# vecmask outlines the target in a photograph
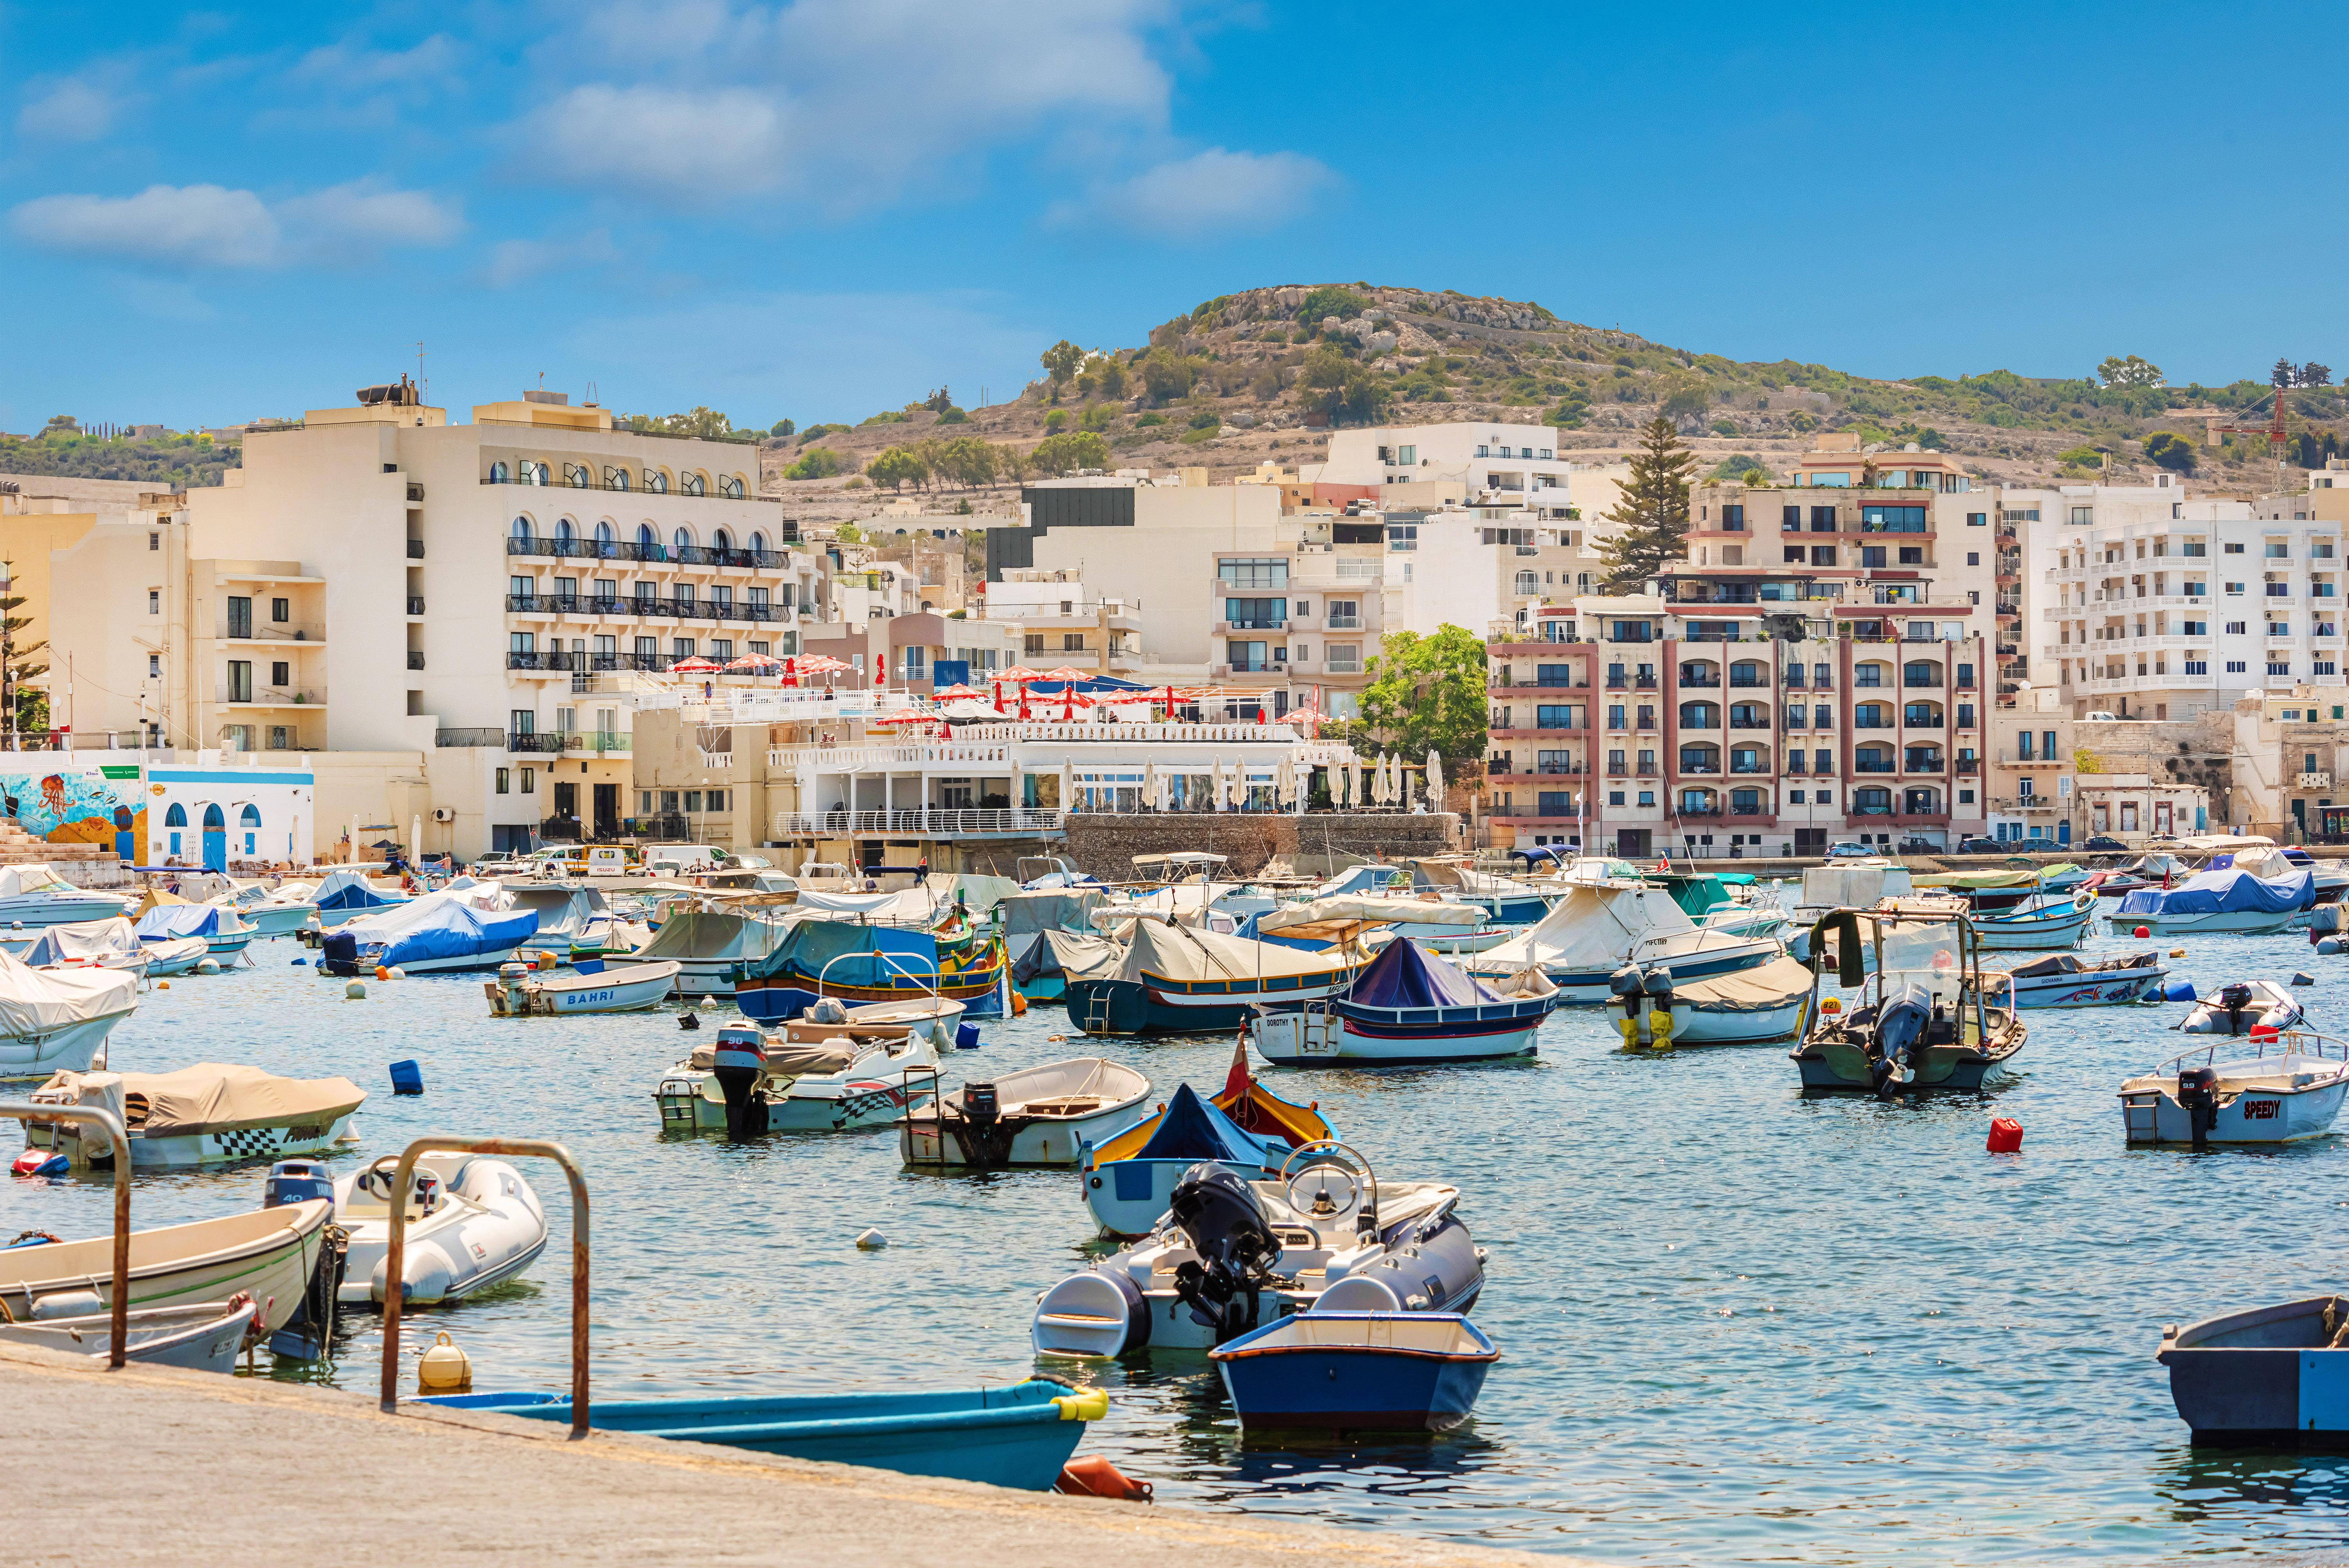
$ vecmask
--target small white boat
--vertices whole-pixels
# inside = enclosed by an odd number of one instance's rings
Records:
[[[27,1097],[33,1103],[101,1107],[119,1119],[127,1131],[134,1169],[186,1169],[330,1151],[357,1140],[350,1121],[367,1096],[347,1078],[292,1079],[244,1066],[202,1064],[170,1073],[57,1072]],[[76,1166],[111,1165],[114,1154],[108,1139],[80,1122],[26,1122],[26,1147],[62,1150]]]
[[[132,1310],[126,1314],[126,1360],[136,1364],[228,1374],[233,1371],[237,1357],[261,1311],[250,1295],[241,1293],[229,1300]],[[57,1293],[35,1303],[33,1321],[0,1322],[0,1343],[24,1344],[104,1361],[110,1356],[112,1319],[95,1290],[85,1293]],[[58,1307],[91,1306],[88,1312],[66,1312]]]
[[[1771,963],[1785,954],[1785,944],[1775,935],[1755,936],[1720,927],[1702,926],[1693,929],[1644,938],[1633,945],[1627,960],[1631,965],[1669,967],[1675,981],[1692,982],[1734,973]]]
[[[1427,954],[1413,941],[1391,942],[1340,992],[1298,1007],[1260,1006],[1247,1026],[1247,1040],[1269,1062],[1291,1067],[1346,1063],[1382,1065],[1485,1060],[1532,1056],[1545,1018],[1560,1004],[1559,990],[1532,965],[1498,985],[1464,973],[1444,958]]]
[[[257,940],[299,933],[319,913],[317,904],[305,895],[308,890],[305,884],[289,883],[274,891],[257,884],[243,888],[230,898],[218,901],[235,910]]]
[[[547,1241],[548,1226],[539,1197],[513,1166],[501,1161],[466,1153],[429,1150],[418,1159],[407,1202],[402,1265],[405,1305],[452,1304],[516,1275],[539,1256]],[[385,1298],[390,1213],[390,1191],[398,1156],[385,1156],[367,1168],[335,1181],[335,1219],[349,1233],[346,1267],[337,1299],[343,1305],[381,1305]]]
[[[740,1138],[771,1131],[839,1131],[891,1122],[935,1095],[943,1044],[950,1038],[953,1024],[933,1021],[928,1027],[854,1038],[838,1031],[823,1040],[761,1035],[754,1025],[733,1025],[720,1030],[715,1042],[698,1045],[661,1080],[655,1092],[665,1131],[729,1130]],[[737,1058],[758,1066],[745,1076],[730,1078],[729,1063]],[[737,1101],[730,1121],[729,1088]]]
[[[82,1071],[103,1060],[106,1042],[113,1028],[136,1009],[139,980],[133,975],[114,969],[36,970],[12,956],[0,953],[0,1078],[46,1078],[57,1071]]]
[[[1682,1046],[1762,1044],[1800,1035],[1806,1025],[1814,981],[1813,971],[1798,960],[1785,955],[1761,966],[1683,983],[1672,968],[1629,966],[1618,975],[1614,1008],[1626,1047],[1666,1048]]]
[[[322,1198],[130,1233],[130,1311],[222,1300],[241,1290],[261,1305],[260,1333],[274,1333],[298,1311],[326,1245],[324,1232],[333,1217],[333,1205]],[[18,1322],[38,1317],[42,1302],[62,1295],[74,1298],[58,1307],[85,1314],[110,1306],[113,1238],[111,1233],[83,1240],[0,1248],[0,1302]]]
[[[210,949],[202,936],[150,941],[141,939],[146,957],[146,975],[150,979],[167,977],[182,974],[193,969],[210,954]]]
[[[119,917],[129,913],[134,901],[119,895],[75,887],[45,864],[0,866],[0,927],[17,925],[31,928]]]
[[[585,960],[592,966],[574,973],[533,975],[529,967],[517,962],[502,965],[497,980],[483,983],[494,1016],[548,1016],[631,1011],[656,1006],[669,997],[681,966],[675,961],[607,965]]]
[[[2076,946],[2097,911],[2097,897],[2092,891],[2039,893],[2002,913],[1971,915],[1980,948],[1985,951],[2040,951]]]
[[[2290,1031],[2263,1031],[2250,1039],[2200,1047],[2122,1084],[2120,1091],[2127,1140],[2132,1143],[2279,1143],[2322,1136],[2331,1130],[2349,1088],[2349,1044],[2329,1037]]]
[[[511,883],[507,888],[513,911],[529,911],[538,915],[538,924],[529,944],[534,949],[542,946],[570,957],[592,957],[605,951],[614,917],[601,888],[583,882]]]
[[[2155,951],[2091,962],[2068,953],[2054,954],[2003,971],[1986,970],[1985,982],[1994,986],[1994,977],[2002,973],[2012,984],[2013,999],[2017,1007],[2080,1006],[2133,1004],[2160,998],[2167,970]]]
[[[135,913],[137,934],[142,941],[154,942],[202,938],[210,955],[223,959],[243,951],[254,937],[253,928],[232,908],[218,904],[194,903],[164,892],[150,891]]]
[[[150,970],[150,956],[128,917],[114,918],[47,926],[22,954],[22,961],[34,968],[47,970],[97,968],[123,971],[143,978]]]
[[[2299,1002],[2289,989],[2269,981],[2258,979],[2230,984],[2202,998],[2174,1028],[2191,1034],[2245,1036],[2261,1029],[2280,1030],[2297,1028],[2305,1017]]]
[[[1101,1143],[1138,1119],[1150,1088],[1149,1079],[1134,1068],[1097,1057],[1081,1057],[1003,1074],[938,1096],[926,1110],[909,1111],[901,1125],[901,1152],[905,1165],[916,1168],[999,1169],[1015,1166],[1076,1166],[1084,1144]]]

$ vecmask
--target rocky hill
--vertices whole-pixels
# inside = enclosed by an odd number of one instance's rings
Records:
[[[1824,429],[1858,431],[1866,443],[1935,447],[1963,458],[1982,477],[2013,482],[2087,480],[2109,455],[2116,480],[2150,474],[2144,438],[2166,430],[2189,438],[2202,488],[2251,494],[2275,479],[2265,441],[2238,437],[2219,449],[2201,445],[2209,414],[2250,409],[2263,423],[2266,382],[2245,379],[2222,387],[2105,386],[2094,378],[2037,379],[2006,372],[1884,381],[1798,361],[1741,362],[1566,320],[1537,303],[1360,284],[1264,287],[1216,297],[1150,330],[1143,346],[1089,349],[1059,344],[1056,366],[1010,402],[964,411],[945,392],[850,427],[822,426],[766,445],[767,480],[813,520],[871,509],[874,481],[847,489],[873,459],[895,447],[929,454],[931,475],[895,482],[983,511],[1017,481],[1020,463],[1001,460],[991,485],[938,460],[942,444],[968,437],[1024,458],[1052,435],[1092,431],[1101,445],[1081,449],[1117,467],[1205,466],[1218,480],[1273,459],[1285,465],[1320,459],[1330,423],[1498,420],[1557,424],[1564,448],[1599,462],[1628,451],[1637,428],[1661,410],[1672,415],[1709,465],[1780,467]],[[2313,463],[2338,448],[2349,411],[2337,388],[2318,386],[2290,395],[2296,456]],[[1069,441],[1038,454],[1049,469],[1069,459]]]

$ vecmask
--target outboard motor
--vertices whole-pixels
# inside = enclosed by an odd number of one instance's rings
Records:
[[[961,1093],[962,1123],[957,1130],[966,1165],[975,1169],[996,1170],[1009,1165],[1013,1140],[1019,1125],[1003,1120],[997,1086],[990,1080],[967,1082]]]
[[[1936,1009],[1930,990],[1911,982],[1879,1006],[1876,1047],[1869,1063],[1871,1084],[1879,1098],[1889,1098],[1914,1078],[1914,1050],[1928,1042]]]
[[[1255,1193],[1244,1179],[1212,1161],[1204,1161],[1187,1170],[1170,1194],[1170,1214],[1199,1257],[1178,1265],[1175,1274],[1176,1295],[1189,1305],[1194,1321],[1213,1330],[1219,1345],[1257,1326],[1259,1292],[1282,1248]]]
[[[726,1099],[728,1137],[737,1140],[762,1135],[768,1130],[768,1103],[760,1086],[765,1075],[764,1043],[760,1032],[753,1027],[731,1026],[720,1030],[713,1053],[713,1073]]]
[[[2243,1034],[2243,1014],[2252,1001],[2253,994],[2248,984],[2231,983],[2222,987],[2218,997],[2220,1008],[2225,1013],[2229,1026],[2228,1032],[2231,1037]]]
[[[317,1199],[334,1202],[333,1178],[323,1161],[310,1159],[290,1159],[274,1163],[264,1182],[264,1209]]]
[[[354,975],[357,970],[357,938],[349,933],[338,930],[326,934],[320,942],[322,954],[318,966],[330,975]]]
[[[2207,1150],[2210,1130],[2214,1128],[2218,1108],[2217,1074],[2213,1067],[2206,1066],[2181,1069],[2178,1075],[2177,1099],[2189,1117],[2192,1147],[2197,1150]]]

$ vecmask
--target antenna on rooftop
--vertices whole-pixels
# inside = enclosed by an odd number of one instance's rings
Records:
[[[426,349],[423,340],[419,340],[416,345],[418,364],[417,380],[419,402],[429,401],[429,383],[424,373]]]

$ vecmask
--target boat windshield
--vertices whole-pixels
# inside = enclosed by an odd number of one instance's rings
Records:
[[[1964,946],[1961,923],[1953,920],[1877,922],[1879,970],[1887,996],[1894,994],[1905,984],[1916,984],[1930,991],[1935,1002],[1956,1008],[1960,1004],[1964,976]]]

